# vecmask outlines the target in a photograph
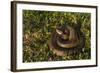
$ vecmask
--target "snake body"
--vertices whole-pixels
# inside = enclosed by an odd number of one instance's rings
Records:
[[[82,50],[82,49],[84,46],[85,40],[84,42],[84,37],[81,35],[77,33],[76,29],[75,29],[71,26],[67,25],[66,27],[61,27],[54,29],[54,30],[51,34],[50,41],[49,42],[49,46],[50,50],[51,50],[56,54],[60,56],[71,53],[71,54],[74,53],[78,52],[78,51]]]

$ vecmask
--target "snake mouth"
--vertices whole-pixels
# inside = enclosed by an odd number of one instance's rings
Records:
[[[58,55],[62,56],[69,53],[73,53],[80,52],[84,46],[83,46],[85,42],[84,39],[84,37],[79,34],[77,34],[77,31],[72,27],[67,25],[67,27],[63,30],[69,30],[65,32],[68,32],[66,33],[61,30],[55,29],[51,34],[49,45],[50,50],[51,50]]]

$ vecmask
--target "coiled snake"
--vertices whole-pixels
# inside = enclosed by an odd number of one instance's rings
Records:
[[[59,56],[62,56],[66,54],[71,54],[80,52],[84,46],[85,42],[84,38],[82,34],[78,33],[80,31],[76,31],[78,30],[69,25],[67,25],[63,27],[57,27],[56,30],[55,28],[51,34],[51,36],[49,42],[49,46],[50,50],[54,51],[52,52]]]

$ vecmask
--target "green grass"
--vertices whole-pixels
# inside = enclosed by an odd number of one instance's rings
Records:
[[[91,14],[89,13],[80,13],[76,12],[78,13],[70,12],[58,12],[42,11],[27,10],[23,10],[23,36],[24,34],[23,39],[23,62],[31,62],[48,61],[54,61],[71,60],[77,60],[86,59],[90,59],[91,57],[90,52],[91,54],[91,38],[90,40],[91,36]],[[68,55],[62,56],[58,56],[51,51],[50,50],[48,46],[48,41],[50,37],[50,33],[58,26],[61,26],[65,24],[75,25],[73,24],[81,25],[81,29],[80,29],[83,34],[84,34],[85,38],[85,45],[81,52],[78,54]]]

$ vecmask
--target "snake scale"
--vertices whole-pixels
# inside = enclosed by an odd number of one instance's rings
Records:
[[[85,44],[85,40],[83,34],[82,36],[82,32],[80,35],[80,30],[78,30],[70,25],[65,25],[67,26],[62,26],[55,28],[51,34],[51,36],[49,42],[49,47],[51,51],[54,51],[52,52],[59,56],[64,56],[62,55],[77,53],[81,51]]]

